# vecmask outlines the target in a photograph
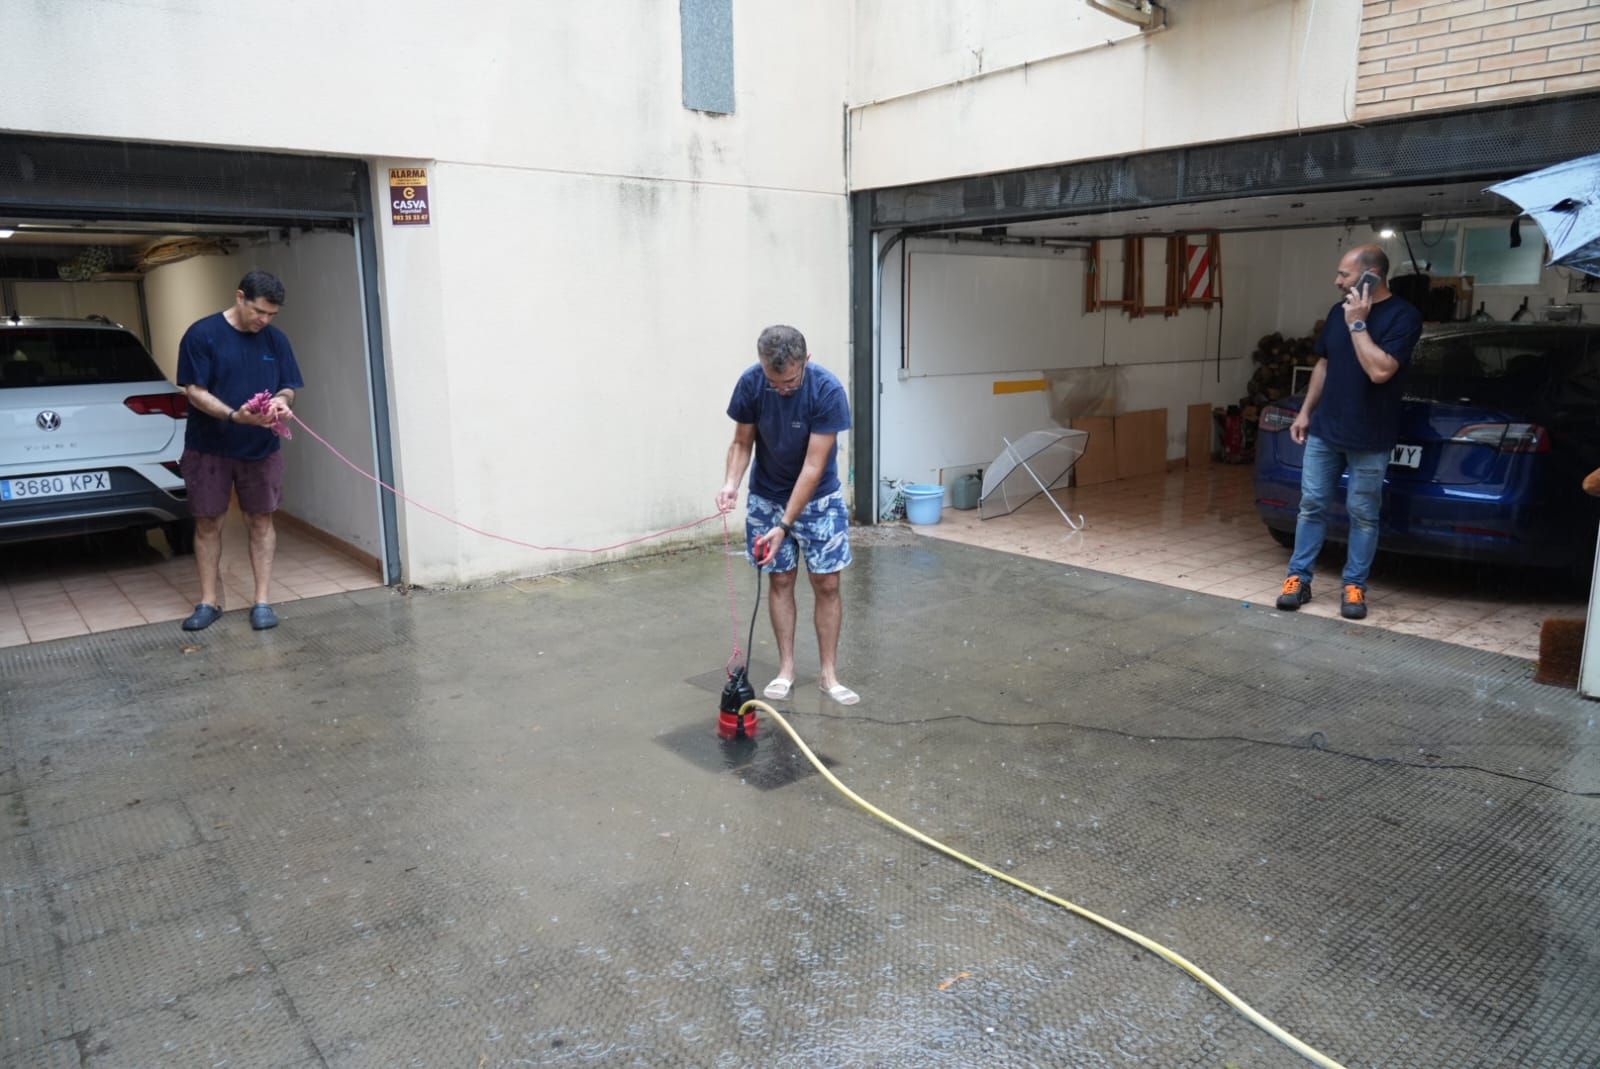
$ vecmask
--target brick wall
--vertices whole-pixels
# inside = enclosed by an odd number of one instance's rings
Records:
[[[1457,107],[1600,87],[1600,0],[1364,0],[1356,98],[1357,120],[1441,108]]]

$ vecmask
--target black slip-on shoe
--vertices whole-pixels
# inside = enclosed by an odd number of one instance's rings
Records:
[[[182,631],[200,631],[210,626],[223,614],[220,607],[204,603],[196,604],[194,612],[181,623]]]

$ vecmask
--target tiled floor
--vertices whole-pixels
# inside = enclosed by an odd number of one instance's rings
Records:
[[[0,546],[0,646],[10,646],[187,617],[200,596],[193,556],[172,557],[161,533],[142,536],[131,532],[74,539],[60,539]],[[380,585],[380,577],[363,564],[280,523],[270,592],[275,603]],[[225,609],[242,609],[252,604],[254,587],[243,520],[234,512],[225,526],[222,565]]]
[[[1271,604],[1281,587],[1289,552],[1275,543],[1254,513],[1249,466],[1214,466],[1055,492],[1065,509],[1088,520],[1085,529],[1074,534],[1042,495],[1011,516],[980,521],[977,511],[944,510],[940,524],[916,528],[927,535],[1057,561],[1258,604]],[[1369,588],[1369,625],[1531,659],[1537,658],[1539,627],[1547,616],[1583,617],[1589,591],[1550,575],[1379,554]],[[1319,616],[1339,616],[1337,575],[1343,561],[1343,545],[1331,545],[1319,565],[1320,580],[1313,583],[1315,599],[1300,611]]]

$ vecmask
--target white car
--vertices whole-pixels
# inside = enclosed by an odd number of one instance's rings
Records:
[[[167,381],[136,335],[104,319],[77,320],[12,316],[0,318],[0,543],[135,528],[161,527],[174,553],[193,552],[193,525],[179,468],[189,407],[183,393]]]

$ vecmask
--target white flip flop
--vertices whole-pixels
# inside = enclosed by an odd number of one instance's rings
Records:
[[[824,687],[819,684],[819,689],[829,698],[841,705],[853,705],[859,702],[859,695],[849,688],[840,683],[836,683],[831,687]]]
[[[767,684],[763,692],[763,696],[772,700],[785,700],[789,698],[792,692],[794,681],[783,677],[777,677]]]

